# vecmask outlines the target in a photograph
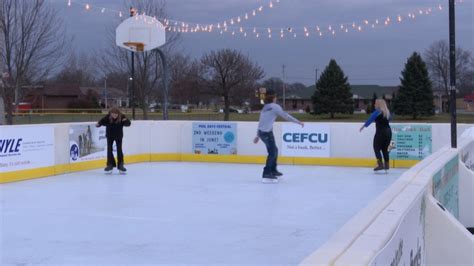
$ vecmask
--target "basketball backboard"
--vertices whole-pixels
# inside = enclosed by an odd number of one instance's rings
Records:
[[[164,26],[157,19],[144,15],[136,15],[136,16],[128,18],[119,25],[116,30],[116,45],[131,51],[150,51],[165,44],[166,40],[166,31]]]

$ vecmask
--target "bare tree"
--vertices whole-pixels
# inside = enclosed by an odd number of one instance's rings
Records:
[[[68,60],[68,65],[63,68],[59,73],[55,75],[49,83],[64,84],[72,84],[80,86],[94,86],[98,80],[95,79],[100,79],[103,77],[96,77],[97,71],[94,66],[93,59],[85,54],[79,55],[79,59],[76,54],[72,53],[71,54]]]
[[[207,82],[210,93],[222,97],[224,102],[225,121],[229,121],[229,109],[232,98],[239,94],[239,90],[242,90],[243,87],[253,86],[256,82],[264,77],[264,72],[262,68],[250,60],[248,56],[245,56],[236,50],[224,49],[217,51],[213,51],[203,56],[201,62],[204,68],[204,76]],[[253,91],[249,89],[250,93],[249,97],[252,97]]]
[[[12,125],[13,101],[15,97],[16,106],[18,106],[20,87],[24,85],[44,78],[58,67],[63,56],[63,52],[66,47],[67,42],[64,25],[55,10],[47,0],[0,0],[0,35],[2,35],[2,42],[0,42],[0,57],[12,81],[11,85],[6,87],[3,96],[5,100],[7,112],[7,123]]]
[[[441,40],[434,43],[425,51],[424,58],[431,76],[431,78],[438,87],[444,90],[445,95],[449,95],[450,73],[449,54],[449,46],[448,42],[444,40]],[[472,54],[470,52],[458,47],[456,50],[456,79],[459,89],[464,90],[463,85],[472,73],[472,69],[471,65],[473,60]]]
[[[140,107],[143,111],[145,120],[148,119],[148,109],[149,103],[153,101],[153,95],[156,95],[155,91],[161,88],[160,83],[161,63],[159,57],[155,52],[146,52],[135,53],[135,99]],[[115,29],[122,22],[117,20],[108,32],[107,41],[109,44],[105,50],[97,57],[102,59],[100,61],[100,66],[106,76],[109,73],[131,73],[131,59],[130,52],[117,46],[115,39]],[[125,8],[133,7],[137,9],[140,14],[145,13],[145,14],[156,18],[161,21],[166,18],[166,8],[165,1],[161,0],[132,0],[126,2]],[[166,44],[161,48],[165,54],[170,54],[179,40],[179,34],[171,32],[167,32],[167,37]]]
[[[170,93],[172,102],[184,104],[188,103],[197,104],[206,101],[206,97],[204,89],[204,83],[202,79],[202,67],[199,61],[192,60],[189,56],[185,56],[181,54],[175,54],[170,58],[171,78],[171,89]]]

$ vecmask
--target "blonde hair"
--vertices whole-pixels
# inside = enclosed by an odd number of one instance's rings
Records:
[[[385,100],[381,99],[377,99],[376,102],[376,104],[380,110],[383,114],[384,117],[388,119],[390,118],[390,112],[388,108]]]

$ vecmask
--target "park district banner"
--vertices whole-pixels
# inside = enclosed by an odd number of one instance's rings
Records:
[[[192,126],[192,145],[193,145],[192,149],[195,154],[237,154],[237,123],[216,123],[198,122],[194,122]]]
[[[53,166],[55,164],[54,141],[54,128],[46,126],[44,127],[35,127],[33,131],[30,127],[2,127],[0,130],[0,172],[6,172],[26,170],[30,169]]]
[[[282,125],[282,155],[292,157],[330,157],[330,125],[307,124],[303,127],[295,124],[286,123]]]

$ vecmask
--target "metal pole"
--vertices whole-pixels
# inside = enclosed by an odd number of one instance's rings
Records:
[[[451,123],[451,144],[452,148],[457,148],[457,128],[456,105],[456,64],[455,29],[455,0],[449,0],[449,32],[450,54],[450,95]]]
[[[134,121],[136,117],[135,116],[135,92],[134,87],[135,83],[134,79],[135,75],[135,60],[134,54],[135,54],[132,50],[131,55],[131,85],[130,92],[131,96],[130,98],[132,110],[132,118]],[[132,7],[130,7],[130,17],[133,17],[135,14],[136,10]]]
[[[168,108],[169,106],[168,96],[169,88],[169,74],[167,61],[165,55],[161,49],[155,49],[155,50],[160,57],[160,58],[162,65],[162,69],[163,79],[162,77],[163,83],[163,90],[164,88],[163,95],[163,120],[168,120],[169,118]]]

